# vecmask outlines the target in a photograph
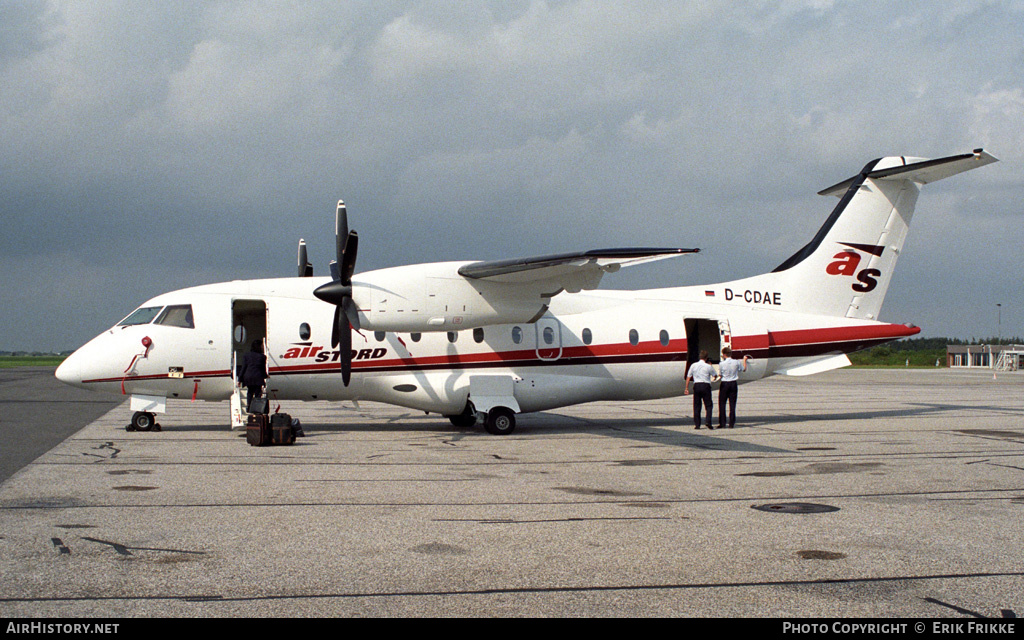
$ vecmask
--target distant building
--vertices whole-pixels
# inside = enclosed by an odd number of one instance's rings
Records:
[[[1024,370],[1024,345],[947,345],[947,363],[950,368],[983,368],[1012,371]]]

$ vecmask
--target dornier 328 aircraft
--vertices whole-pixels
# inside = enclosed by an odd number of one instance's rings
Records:
[[[687,368],[704,349],[715,358],[726,345],[739,357],[752,356],[741,383],[779,374],[802,376],[849,365],[847,353],[919,333],[916,326],[880,322],[877,317],[907,233],[921,186],[997,160],[981,149],[970,153],[938,159],[887,157],[868,163],[858,175],[819,192],[841,198],[812,240],[770,273],[719,284],[633,291],[595,290],[604,275],[628,266],[694,252],[699,249],[609,249],[513,260],[448,262],[402,266],[355,274],[358,235],[349,231],[345,205],[339,201],[335,229],[337,256],[330,279],[313,277],[302,240],[299,245],[298,277],[226,282],[182,289],[155,297],[69,356],[55,373],[66,384],[131,396],[134,429],[152,429],[155,413],[166,411],[166,398],[218,401],[232,398],[232,425],[242,425],[235,364],[253,341],[263,341],[268,358],[267,392],[272,400],[377,401],[447,416],[456,426],[470,426],[481,418],[490,434],[509,434],[515,428],[515,415],[599,400],[642,400],[683,395]]]

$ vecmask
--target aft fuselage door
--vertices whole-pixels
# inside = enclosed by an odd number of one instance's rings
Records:
[[[731,334],[728,321],[702,318],[685,318],[684,324],[687,341],[687,360],[688,366],[698,360],[700,352],[707,351],[709,363],[719,363],[721,356],[721,347],[731,344]]]

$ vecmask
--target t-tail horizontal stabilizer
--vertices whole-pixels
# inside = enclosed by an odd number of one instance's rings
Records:
[[[963,154],[932,160],[904,156],[884,158],[871,163],[865,168],[865,172],[820,191],[818,195],[833,195],[842,197],[852,184],[864,177],[879,180],[883,179],[892,180],[906,179],[919,184],[927,184],[973,169],[999,161],[995,157],[979,148],[968,154]]]

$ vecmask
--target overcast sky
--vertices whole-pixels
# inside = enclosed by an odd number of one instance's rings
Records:
[[[357,272],[414,262],[505,258],[616,246],[699,246],[703,253],[608,275],[603,287],[675,286],[723,281],[771,270],[808,241],[837,202],[815,192],[857,173],[868,161],[885,155],[944,156],[984,147],[1002,162],[925,187],[880,319],[919,324],[923,336],[984,337],[996,335],[1000,303],[1002,336],[1024,335],[1024,286],[1020,285],[1024,232],[1024,1],[911,3],[804,0],[765,2],[198,2],[0,2],[0,349],[57,350],[76,348],[155,294],[207,282],[294,275],[296,241],[305,237],[318,275],[333,256],[333,206],[342,197],[361,239]]]

